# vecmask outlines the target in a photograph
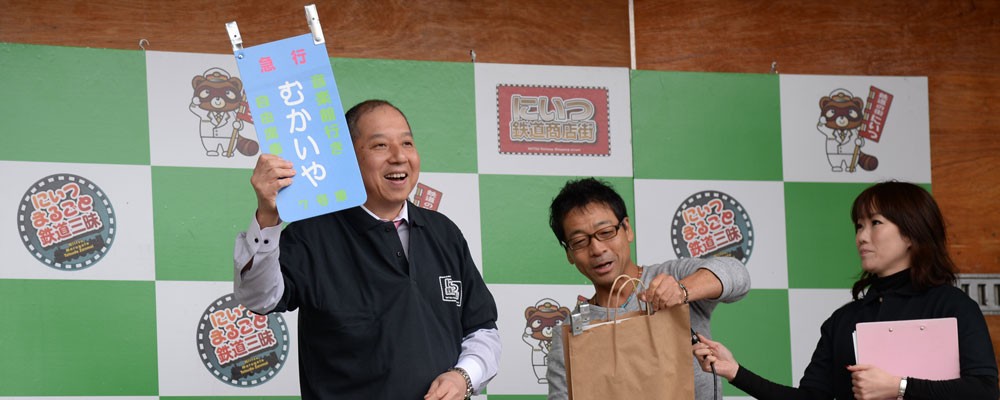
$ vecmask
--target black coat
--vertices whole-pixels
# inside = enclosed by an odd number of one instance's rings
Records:
[[[472,259],[466,241],[455,224],[442,214],[409,205],[409,258],[405,252],[392,222],[378,221],[359,207],[291,223],[282,232],[280,243],[280,261],[285,290],[274,311],[298,310],[301,396],[306,399],[418,399],[423,397],[433,380],[457,362],[463,337],[480,329],[495,329],[497,316],[495,303]]]

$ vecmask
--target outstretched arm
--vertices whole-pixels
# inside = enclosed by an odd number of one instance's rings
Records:
[[[833,398],[830,394],[811,388],[796,388],[774,383],[757,375],[740,365],[732,354],[722,343],[711,340],[699,334],[700,343],[692,345],[692,352],[704,371],[710,372],[713,363],[719,376],[723,377],[738,388],[758,399],[768,400],[772,399],[791,400],[820,400]]]
[[[730,257],[720,257],[703,259],[682,259],[671,261],[675,276],[663,274],[658,275],[649,282],[647,290],[639,295],[642,301],[649,301],[656,309],[660,309],[679,304],[684,303],[685,291],[688,303],[704,300],[727,302],[733,302],[739,300],[747,294],[750,288],[750,276],[745,266],[739,261]]]

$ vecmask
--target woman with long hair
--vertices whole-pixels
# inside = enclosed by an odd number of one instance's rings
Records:
[[[718,374],[755,398],[766,399],[998,399],[998,370],[988,329],[978,305],[954,285],[957,270],[947,251],[945,226],[939,208],[929,193],[917,185],[895,181],[876,184],[866,189],[855,199],[851,212],[856,229],[856,245],[860,256],[862,273],[852,289],[853,300],[837,310],[823,323],[819,342],[797,388],[777,384],[758,376],[737,362],[730,351],[720,343],[701,337],[701,343],[693,345],[693,353],[707,372],[713,363]],[[873,365],[856,365],[853,342],[856,323],[954,317],[958,323],[960,375],[957,379],[938,381],[893,375]]]

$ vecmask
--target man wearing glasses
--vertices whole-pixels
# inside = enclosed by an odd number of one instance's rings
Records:
[[[646,302],[656,310],[689,303],[692,329],[710,338],[710,315],[719,302],[734,302],[745,296],[750,287],[750,278],[746,268],[741,262],[730,257],[670,260],[656,265],[639,266],[631,258],[630,245],[634,238],[624,202],[618,193],[607,184],[592,178],[568,181],[552,202],[550,209],[550,226],[559,242],[565,249],[568,261],[593,283],[596,293],[589,299],[580,298],[590,304],[590,318],[603,319],[607,314],[608,301],[614,279],[623,274],[641,279],[648,289],[635,294],[632,285],[626,285],[617,299],[610,302],[620,305],[619,312],[639,311],[639,300]],[[562,335],[554,335],[548,358],[547,378],[549,383],[549,400],[568,398]],[[713,376],[704,372],[692,357],[692,367],[695,372],[695,399],[713,399]]]

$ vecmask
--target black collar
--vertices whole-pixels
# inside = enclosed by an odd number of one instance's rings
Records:
[[[907,296],[913,296],[919,294],[919,291],[913,286],[910,269],[906,269],[886,277],[876,277],[866,291],[863,300],[866,303],[873,301],[878,298],[888,295]]]

